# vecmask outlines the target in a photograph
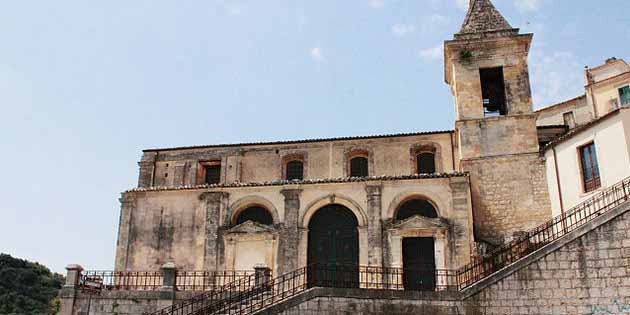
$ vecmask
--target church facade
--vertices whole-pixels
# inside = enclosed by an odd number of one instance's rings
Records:
[[[540,149],[541,134],[532,104],[527,58],[532,38],[532,34],[522,34],[507,22],[488,0],[472,1],[461,30],[445,43],[445,78],[454,98],[456,117],[453,130],[408,134],[202,146],[145,150],[140,163],[138,187],[123,193],[115,266],[118,271],[157,270],[165,263],[173,263],[182,270],[247,270],[264,263],[278,275],[314,263],[421,269],[439,269],[454,270],[470,262],[471,258],[549,220],[552,214],[545,161]]]

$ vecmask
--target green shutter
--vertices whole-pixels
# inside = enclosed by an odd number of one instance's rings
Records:
[[[622,105],[630,105],[630,86],[626,86],[624,87],[619,89],[620,99],[621,106]]]

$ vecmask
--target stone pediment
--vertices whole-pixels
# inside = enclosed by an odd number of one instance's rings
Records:
[[[438,218],[428,218],[421,216],[416,215],[401,221],[395,221],[390,224],[389,229],[426,229],[430,230],[443,229],[447,229],[448,226],[444,219]]]
[[[276,229],[272,226],[262,224],[252,221],[247,221],[240,224],[226,231],[227,234],[246,234],[267,233],[275,233]]]

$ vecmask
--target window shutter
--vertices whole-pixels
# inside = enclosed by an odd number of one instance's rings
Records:
[[[621,106],[622,105],[630,105],[630,86],[626,86],[624,87],[619,89],[620,99]]]

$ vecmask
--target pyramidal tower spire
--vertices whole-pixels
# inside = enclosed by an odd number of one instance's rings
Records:
[[[479,35],[487,33],[502,33],[506,32],[511,33],[518,33],[518,29],[513,28],[503,16],[495,7],[490,0],[470,0],[469,7],[465,18],[459,33],[455,34],[455,38],[462,39],[474,37],[479,37]]]

